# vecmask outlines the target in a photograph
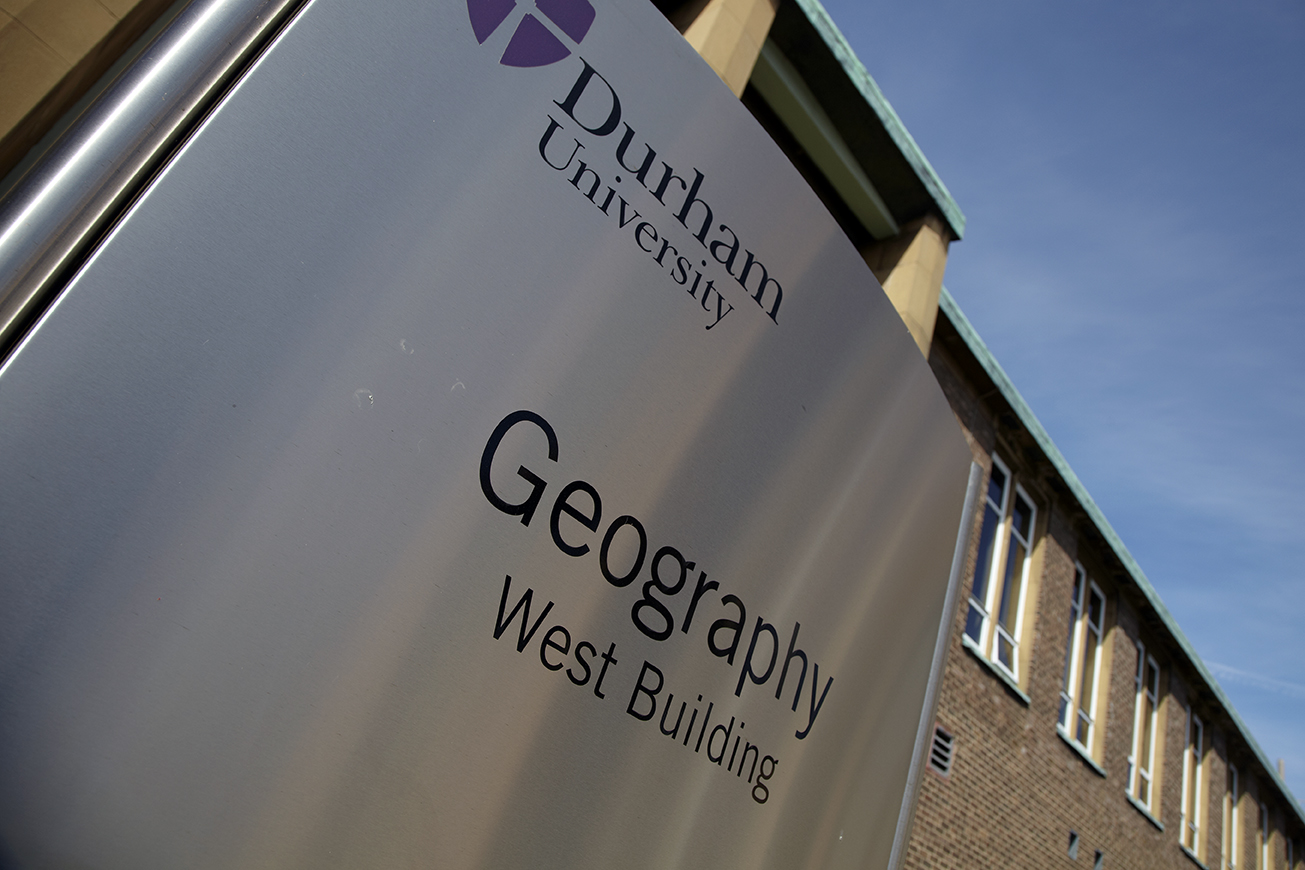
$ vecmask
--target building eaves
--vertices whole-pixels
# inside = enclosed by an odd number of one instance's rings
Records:
[[[819,0],[795,0],[795,5],[819,35],[851,84],[874,113],[886,132],[910,166],[919,182],[928,193],[958,241],[963,237],[966,219],[950,193],[894,110]]]
[[[1147,602],[1198,674],[1227,713],[1242,739],[1255,755],[1266,775],[1293,809],[1301,823],[1305,825],[1305,811],[1272,765],[1252,733],[1173,617],[1138,564],[987,346],[944,285],[939,298],[940,313],[947,317],[970,352],[996,387],[1117,557]]]

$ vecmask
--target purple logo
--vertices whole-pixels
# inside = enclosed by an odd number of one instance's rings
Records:
[[[520,20],[500,60],[501,65],[520,67],[534,67],[552,64],[569,56],[571,51],[550,29],[533,14],[528,12]],[[579,43],[587,33],[596,15],[594,7],[586,0],[535,0],[535,8],[575,43]],[[473,31],[478,43],[483,44],[508,18],[516,6],[516,0],[467,0],[469,16]]]

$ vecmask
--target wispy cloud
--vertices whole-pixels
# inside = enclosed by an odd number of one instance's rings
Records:
[[[1285,681],[1253,673],[1206,660],[1207,667],[1221,680],[1232,683],[1237,683],[1295,699],[1305,700],[1305,685]]]

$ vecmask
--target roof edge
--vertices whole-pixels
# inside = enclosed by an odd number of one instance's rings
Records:
[[[1250,748],[1270,779],[1294,810],[1300,823],[1305,824],[1305,812],[1223,690],[1187,638],[1136,561],[1050,437],[1036,416],[944,285],[939,296],[939,308],[953,325],[970,351],[1035,440],[1122,564],[1147,601],[1159,615],[1165,627],[1228,714],[1241,737]],[[798,0],[804,3],[816,0]]]
[[[967,220],[943,182],[819,0],[796,0],[798,6],[828,47],[853,84],[875,113],[938,207],[957,240],[962,239]]]

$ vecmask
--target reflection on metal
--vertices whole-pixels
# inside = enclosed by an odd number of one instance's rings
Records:
[[[120,212],[227,85],[277,31],[303,0],[195,0],[88,110],[0,204],[0,360],[7,353],[61,289],[67,277]]]
[[[935,644],[931,669],[914,750],[912,767],[908,777],[906,791],[889,861],[890,870],[900,868],[905,859],[905,852],[915,813],[923,768],[931,752],[930,744],[937,738],[933,723],[937,710],[942,679],[950,643],[952,625],[955,621],[963,571],[976,507],[979,500],[984,471],[980,465],[971,461],[963,511],[957,531],[946,595]],[[948,755],[948,766],[941,770],[945,775],[949,770],[950,759]]]

